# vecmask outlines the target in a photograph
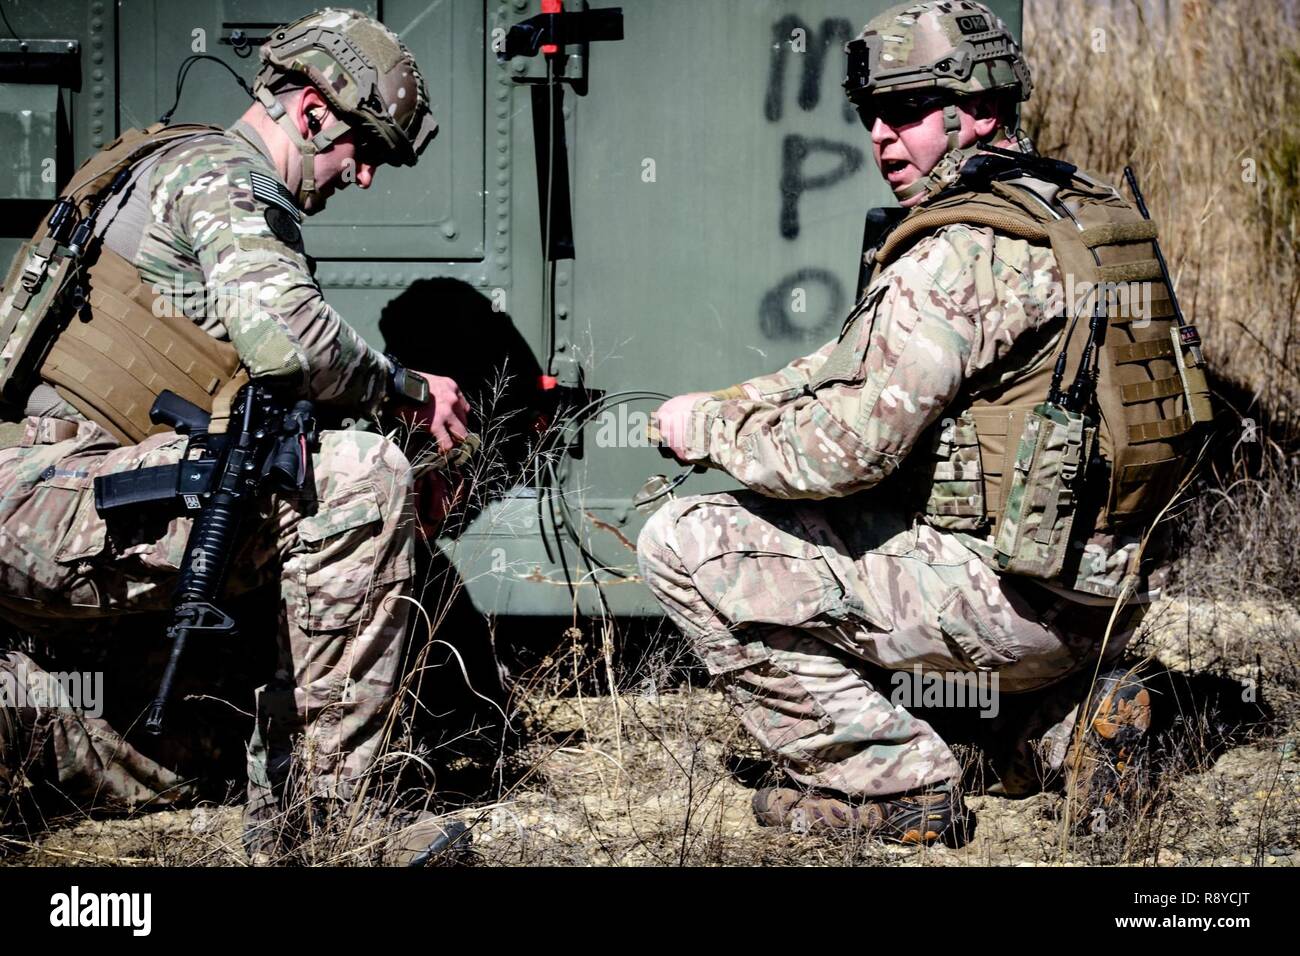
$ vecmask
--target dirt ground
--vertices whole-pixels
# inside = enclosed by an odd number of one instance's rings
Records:
[[[1163,711],[1160,772],[1135,812],[1116,823],[1065,836],[1062,795],[1049,791],[1018,801],[977,794],[967,798],[979,817],[974,839],[962,849],[890,847],[851,837],[829,840],[764,829],[755,825],[749,806],[754,791],[771,773],[713,690],[679,686],[660,692],[647,679],[618,696],[537,692],[521,700],[513,717],[522,732],[498,790],[453,814],[473,828],[473,851],[462,861],[477,865],[1026,865],[1095,864],[1287,866],[1300,862],[1300,752],[1297,747],[1296,614],[1264,607],[1179,601],[1162,602],[1149,615],[1137,648],[1168,668],[1155,706]],[[3,865],[244,865],[238,806],[206,806],[121,819],[82,820],[29,841],[0,836]]]

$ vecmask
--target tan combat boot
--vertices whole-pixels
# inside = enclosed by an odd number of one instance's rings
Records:
[[[1145,747],[1152,720],[1151,692],[1137,675],[1117,668],[1100,677],[1089,699],[1093,717],[1083,731],[1073,733],[1064,764],[1067,791],[1073,803],[1073,816],[1082,830],[1096,829],[1096,811],[1124,813],[1133,808],[1148,780]]]
[[[974,814],[966,809],[960,793],[954,785],[945,785],[910,794],[866,800],[851,800],[843,795],[781,787],[765,788],[754,793],[753,804],[756,820],[761,826],[781,826],[802,833],[860,832],[880,840],[905,844],[930,844],[939,841],[955,848],[966,843],[974,831]]]
[[[310,820],[277,818],[269,814],[245,814],[244,846],[252,866],[287,865],[307,861],[400,867],[451,866],[465,861],[473,837],[465,823],[429,812],[394,810],[365,810],[355,822],[348,804],[325,800],[310,801]]]
[[[381,866],[416,867],[451,865],[462,862],[471,845],[472,833],[463,822],[429,813],[418,813],[405,813],[384,819],[377,827],[372,826],[381,840],[379,861]]]

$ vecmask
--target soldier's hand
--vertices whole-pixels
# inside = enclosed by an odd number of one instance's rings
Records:
[[[690,415],[697,402],[711,397],[710,393],[698,392],[678,396],[669,400],[663,404],[653,413],[652,422],[658,431],[662,445],[668,448],[680,461],[687,461],[685,443]]]
[[[426,429],[433,437],[442,453],[450,452],[463,440],[468,432],[468,422],[469,406],[455,381],[450,378],[418,372],[428,382],[430,391],[428,403],[414,412],[413,427]]]

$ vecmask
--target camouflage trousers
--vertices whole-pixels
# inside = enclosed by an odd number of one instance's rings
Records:
[[[869,496],[794,503],[742,492],[672,500],[649,520],[637,544],[644,579],[727,697],[746,729],[798,784],[870,798],[899,793],[958,778],[963,770],[943,736],[912,711],[934,703],[915,688],[974,684],[977,678],[992,684],[992,708],[1014,739],[1006,753],[1023,754],[1023,737],[1046,736],[1058,767],[1079,698],[1065,692],[1071,675],[1092,674],[1110,611],[1061,599],[1034,584],[999,576],[954,537],[908,519],[901,510],[869,506]],[[1118,659],[1141,614],[1135,608],[1106,640],[1105,660]],[[1001,704],[1017,694],[1044,702],[1032,710]]]
[[[265,499],[258,514],[245,521],[241,548],[232,561],[227,591],[237,593],[279,580],[279,667],[272,682],[257,690],[255,730],[248,748],[249,803],[253,816],[273,805],[296,748],[303,755],[302,779],[311,795],[347,799],[377,753],[400,675],[414,562],[411,466],[396,445],[379,435],[353,431],[325,431],[312,461],[312,477],[304,491]],[[41,630],[52,621],[73,622],[167,609],[184,555],[191,520],[138,515],[106,522],[94,511],[93,480],[98,475],[177,462],[186,440],[169,432],[123,448],[96,424],[27,419],[22,445],[0,450],[0,616],[21,628]],[[166,807],[194,795],[194,785],[143,754],[104,720],[64,706],[31,706],[0,706],[0,791],[16,789],[23,781],[47,781],[78,806]],[[0,676],[11,688],[38,685],[48,677],[26,653],[0,651]]]

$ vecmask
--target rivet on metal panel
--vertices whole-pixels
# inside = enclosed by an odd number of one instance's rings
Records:
[[[450,220],[442,224],[441,231],[444,237],[450,240],[455,238],[458,232],[456,224]]]
[[[569,282],[569,276],[567,272],[562,272],[557,274],[557,283],[561,286],[567,286]]]
[[[522,75],[526,72],[528,64],[526,58],[517,56],[511,59],[511,70],[516,74]]]
[[[557,317],[562,320],[567,319],[569,314],[569,310],[567,306],[563,304],[559,304],[556,309]]]

